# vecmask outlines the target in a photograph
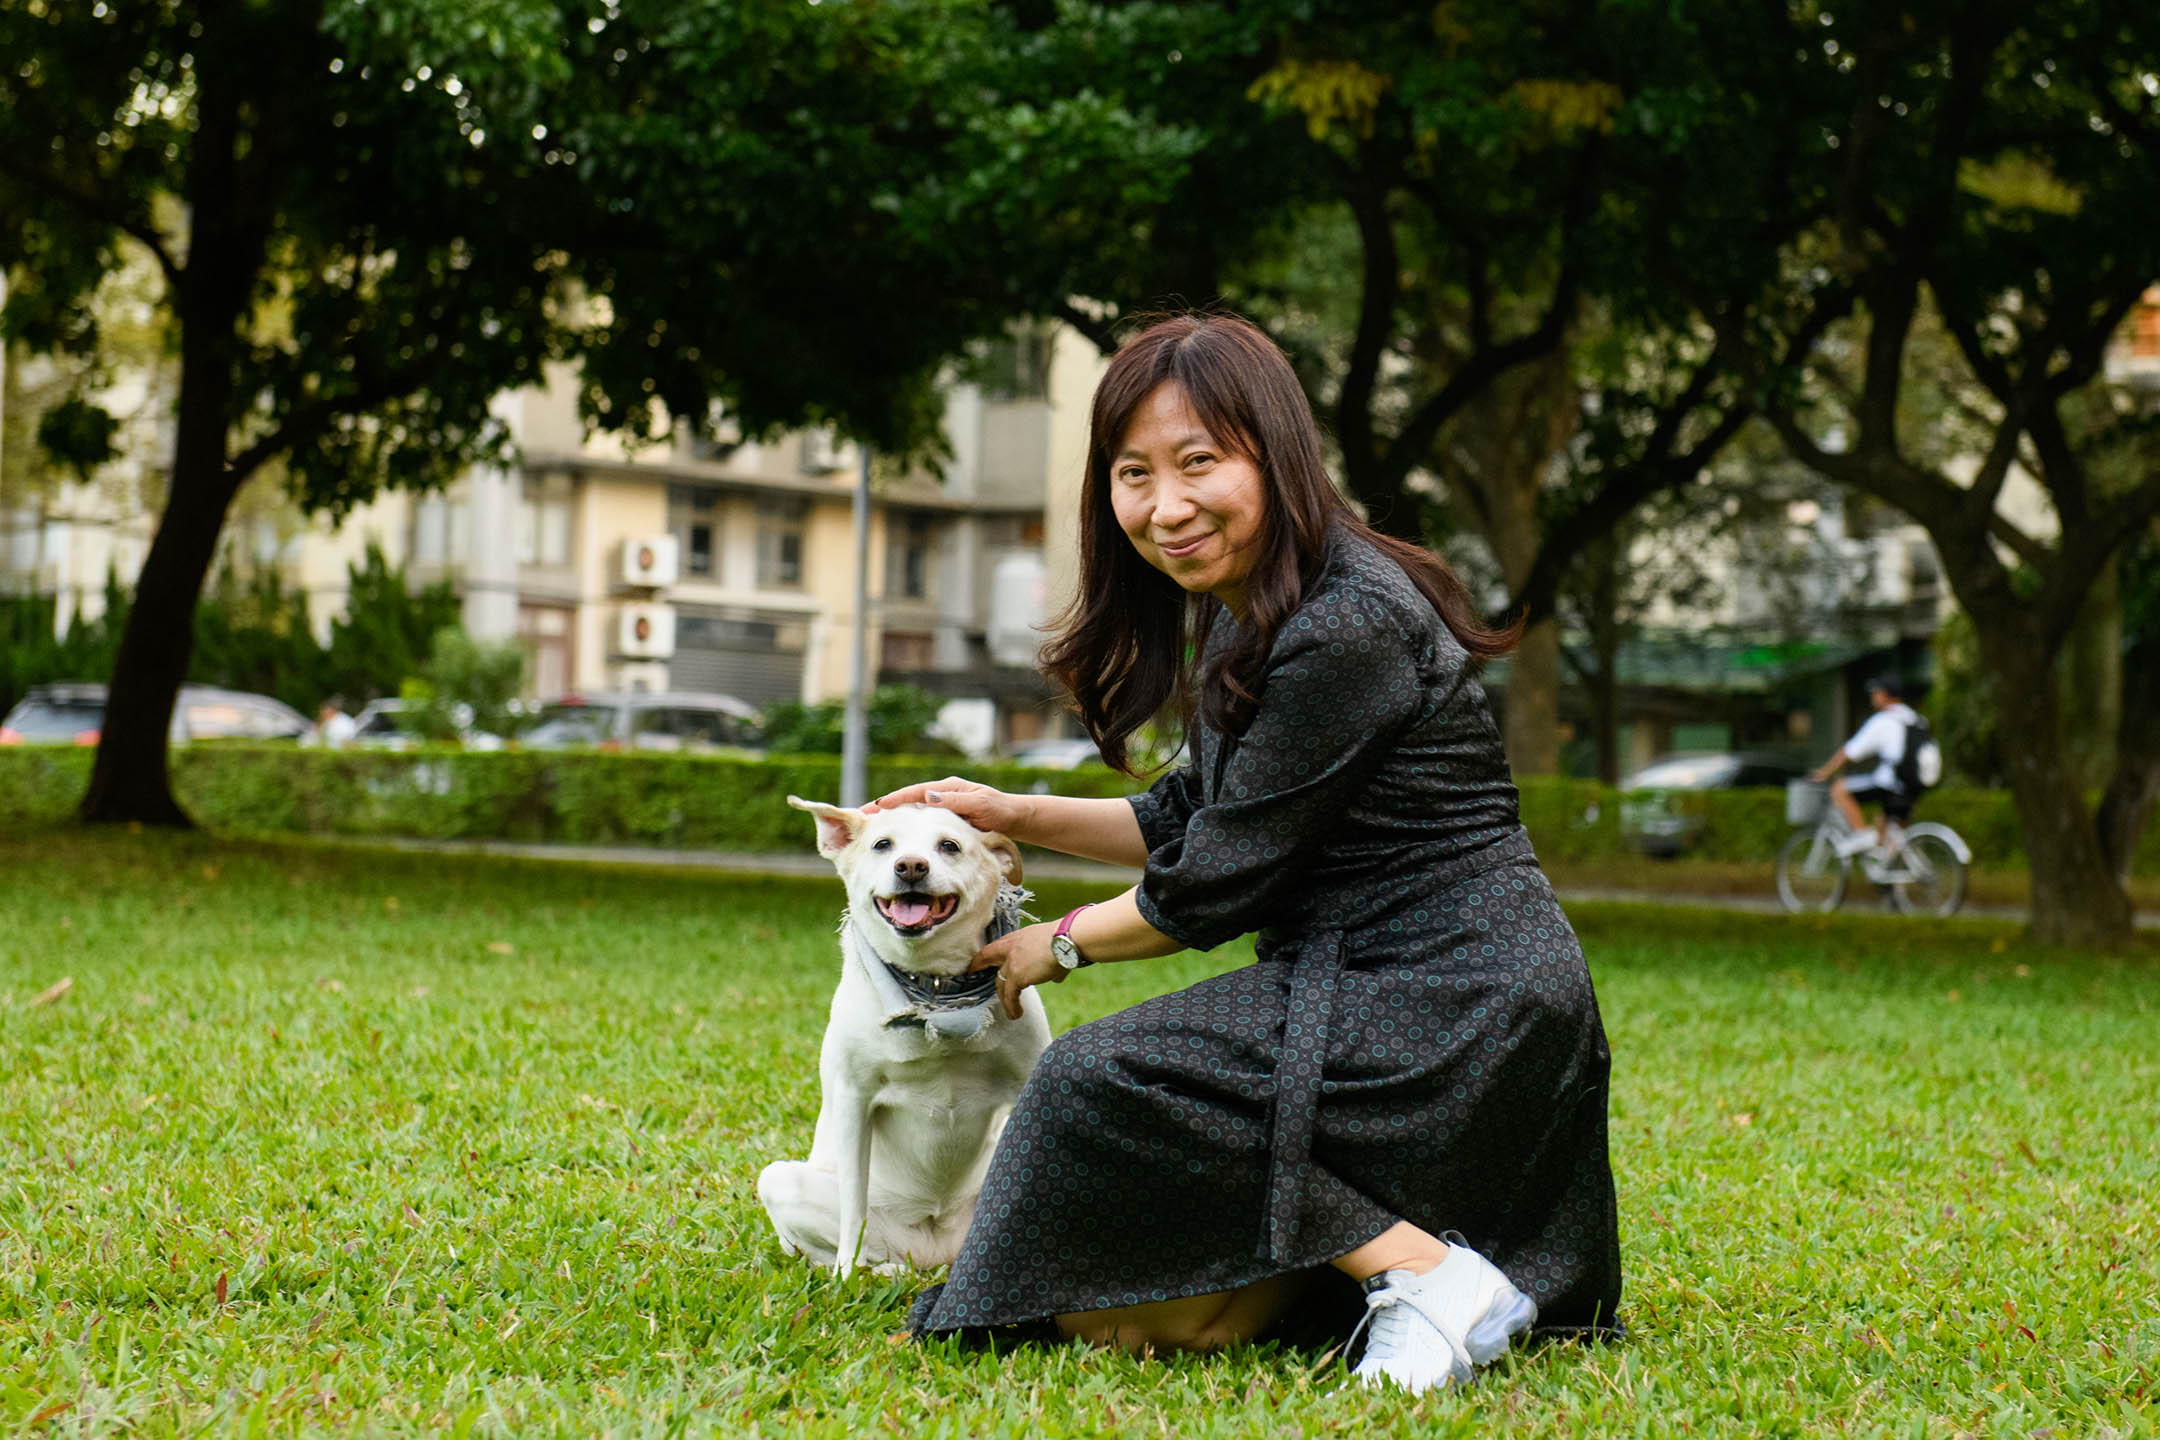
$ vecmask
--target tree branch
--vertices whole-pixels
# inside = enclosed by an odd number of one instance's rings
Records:
[[[2009,549],[2027,564],[2037,569],[2045,568],[2054,558],[2044,545],[2017,527],[2011,520],[1997,512],[1990,512],[1988,519],[1988,534]]]
[[[2099,507],[2074,532],[2066,525],[2050,581],[2036,605],[2039,623],[2050,644],[2057,644],[2073,625],[2094,577],[2134,534],[2160,515],[2160,474],[2152,474],[2136,486],[2117,495]]]
[[[0,173],[44,192],[94,221],[113,227],[145,246],[156,260],[169,288],[177,293],[185,279],[185,270],[174,258],[163,235],[146,216],[133,215],[87,187],[76,186],[33,165],[27,165],[0,148]]]
[[[1978,24],[1962,27],[1954,34],[1948,84],[1930,151],[1933,173],[1926,199],[1902,230],[1895,264],[1861,283],[1871,310],[1855,450],[1897,455],[1896,414],[1904,372],[1904,358],[1923,280],[1935,267],[1935,247],[1954,217],[1960,164],[1978,111],[1987,75],[1986,54],[1997,42],[1996,35],[1981,36]]]
[[[1618,472],[1588,500],[1557,522],[1542,540],[1527,577],[1508,603],[1508,612],[1522,611],[1532,624],[1554,613],[1560,581],[1584,550],[1607,535],[1624,518],[1656,495],[1681,487],[1715,458],[1755,413],[1751,403],[1737,399],[1696,445],[1679,455],[1657,453],[1670,445],[1679,427],[1698,404],[1715,366],[1707,360],[1691,382],[1688,395],[1660,414],[1657,438],[1642,459]]]
[[[2063,428],[2060,413],[2053,403],[2033,405],[2025,420],[2040,462],[2039,477],[2053,498],[2064,532],[2086,521],[2089,509],[2089,496],[2082,464],[2076,455]]]
[[[385,370],[336,397],[320,397],[294,405],[267,434],[263,434],[225,462],[230,483],[236,488],[265,463],[320,436],[340,414],[364,415],[395,399],[420,389],[448,360],[448,346],[439,346],[411,365]]]
[[[1453,416],[1507,371],[1549,352],[1562,341],[1577,309],[1579,282],[1576,265],[1568,255],[1569,241],[1587,215],[1595,190],[1597,145],[1593,139],[1580,150],[1560,225],[1562,264],[1545,311],[1532,330],[1498,344],[1479,347],[1458,367],[1441,389],[1420,405],[1375,462],[1376,484],[1391,492],[1398,489],[1413,467],[1429,453],[1439,433]]]
[[[1057,305],[1054,312],[1058,318],[1096,346],[1099,352],[1106,357],[1115,353],[1119,346],[1119,340],[1111,327],[1088,313],[1070,300],[1064,300]]]
[[[2028,433],[2023,422],[2023,398],[2014,390],[2006,399],[2006,414],[1996,426],[1995,438],[1967,490],[1967,508],[1993,516],[2009,472],[2017,458],[2020,438]]]

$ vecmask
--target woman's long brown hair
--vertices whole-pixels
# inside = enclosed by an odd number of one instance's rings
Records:
[[[1257,706],[1265,665],[1279,627],[1298,607],[1324,567],[1328,532],[1335,524],[1367,540],[1400,565],[1473,658],[1495,657],[1514,647],[1521,625],[1497,631],[1482,625],[1465,585],[1443,559],[1417,546],[1379,533],[1360,520],[1326,474],[1318,425],[1287,358],[1255,325],[1235,315],[1208,313],[1165,318],[1132,338],[1115,354],[1094,396],[1088,459],[1081,504],[1079,587],[1043,656],[1043,670],[1071,694],[1082,723],[1110,765],[1137,774],[1126,745],[1133,733],[1174,704],[1181,724],[1189,729],[1196,713],[1223,734],[1242,735]],[[1112,461],[1142,400],[1164,382],[1177,384],[1211,437],[1257,464],[1267,496],[1253,564],[1246,581],[1246,610],[1234,640],[1202,674],[1199,644],[1215,603],[1208,595],[1189,594],[1142,558],[1115,518],[1110,479]]]

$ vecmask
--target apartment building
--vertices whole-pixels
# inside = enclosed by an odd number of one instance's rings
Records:
[[[416,584],[447,579],[459,592],[469,633],[518,642],[528,655],[527,686],[536,698],[603,689],[720,691],[753,703],[839,699],[849,685],[857,571],[852,508],[861,454],[823,429],[761,439],[694,437],[683,424],[669,443],[639,449],[585,432],[577,416],[573,371],[557,368],[544,386],[503,395],[495,408],[518,442],[515,467],[474,469],[439,494],[384,493],[338,522],[300,516],[272,492],[250,494],[237,509],[225,543],[250,564],[275,564],[309,597],[311,620],[323,634],[346,605],[348,568],[372,542]],[[873,459],[866,625],[872,681],[914,683],[952,702],[948,724],[976,750],[1061,733],[1065,719],[1034,667],[1042,623],[1071,592],[1088,403],[1103,363],[1091,344],[1060,329],[1018,333],[991,356],[986,381],[950,384],[944,402],[949,457],[935,470]],[[130,582],[156,519],[109,478],[102,488],[65,486],[35,515],[12,515],[0,557],[0,584],[61,594],[65,616],[96,616],[108,568]],[[135,468],[156,462],[152,444]]]

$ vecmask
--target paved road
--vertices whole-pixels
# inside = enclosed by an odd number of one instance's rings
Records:
[[[524,842],[436,840],[394,837],[340,838],[325,843],[406,850],[489,855],[586,863],[697,869],[720,873],[819,877],[832,874],[830,863],[812,852],[752,853],[711,850],[674,850],[635,846],[598,846]],[[1564,887],[1558,891],[1563,900],[1694,907],[1757,914],[1780,914],[1783,909],[1773,896],[1696,895],[1632,889]],[[1130,885],[1140,877],[1136,869],[1037,853],[1027,862],[1030,880]],[[2023,922],[2027,918],[2023,907],[1967,905],[1961,915]],[[2145,912],[2136,917],[2139,928],[2160,930],[2160,913]],[[1847,911],[1865,912],[1866,903],[1857,897],[1848,901]]]

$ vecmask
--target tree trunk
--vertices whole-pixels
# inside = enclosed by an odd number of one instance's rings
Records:
[[[2061,654],[2063,723],[2068,754],[2082,793],[2101,789],[2117,770],[2116,753],[2124,678],[2122,647],[2123,619],[2118,560],[2112,559],[2096,574]]]
[[[2118,882],[2127,887],[2138,843],[2160,797],[2160,638],[2136,644],[2122,662],[2123,682],[2114,772],[2103,795],[2097,819],[2100,843],[2106,863]]]
[[[2051,659],[2022,633],[2025,627],[1998,615],[1994,623],[1979,627],[1984,657],[1996,680],[2011,788],[2026,845],[2032,894],[2031,930],[2035,939],[2046,943],[2114,948],[2131,939],[2133,917],[2129,899],[2104,857],[2092,814],[2079,787],[2064,735]]]
[[[1505,749],[1511,769],[1517,775],[1552,775],[1560,769],[1557,717],[1560,676],[1560,639],[1557,622],[1549,619],[1529,627],[1509,661],[1505,719]]]
[[[1519,594],[1533,572],[1544,537],[1540,501],[1552,463],[1564,449],[1580,424],[1580,402],[1567,353],[1558,349],[1515,368],[1496,381],[1455,422],[1451,445],[1466,462],[1449,482],[1475,485],[1480,522],[1510,595]],[[1557,618],[1535,617],[1512,661],[1507,700],[1505,745],[1511,766],[1517,775],[1550,775],[1559,770],[1560,639]]]
[[[1619,747],[1620,691],[1617,662],[1622,639],[1618,561],[1623,546],[1619,533],[1613,534],[1596,546],[1586,560],[1593,567],[1592,612],[1588,617],[1597,669],[1591,687],[1596,730],[1598,778],[1603,785],[1617,786],[1622,768]]]
[[[225,454],[230,369],[220,363],[189,363],[185,344],[171,493],[138,579],[115,661],[95,764],[79,814],[85,823],[140,823],[184,828],[192,823],[172,795],[168,764],[168,736],[178,691],[192,654],[195,612],[233,494]]]
[[[267,232],[267,214],[252,214],[237,162],[247,140],[232,56],[207,47],[198,58],[196,124],[188,183],[188,239],[185,267],[169,298],[178,324],[180,377],[172,474],[166,506],[140,574],[114,665],[96,760],[79,815],[85,823],[139,823],[183,827],[192,823],[171,794],[167,737],[178,692],[191,660],[195,610],[239,479],[227,460],[241,318],[247,311]]]

